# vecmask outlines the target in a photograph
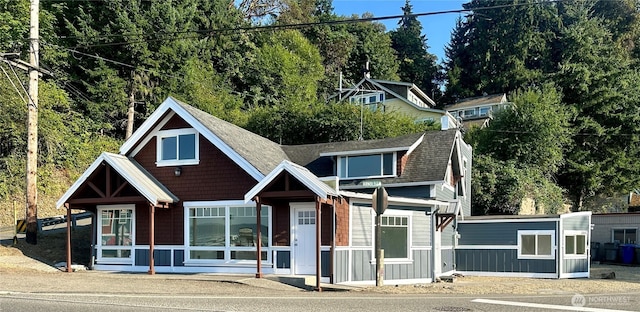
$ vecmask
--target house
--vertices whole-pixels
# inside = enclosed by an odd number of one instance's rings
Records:
[[[478,97],[468,98],[463,99],[454,104],[446,106],[445,110],[456,118],[462,121],[465,128],[469,128],[474,126],[485,127],[492,118],[493,113],[506,108],[512,104],[507,101],[506,94],[494,94],[492,95],[486,95]]]
[[[204,272],[291,275],[315,275],[318,288],[320,281],[335,283],[373,283],[375,279],[373,190],[383,185],[388,192],[388,207],[382,216],[382,245],[385,250],[385,280],[397,283],[425,282],[454,271],[454,227],[462,216],[470,214],[471,147],[465,143],[458,129],[446,129],[379,140],[325,143],[296,146],[283,146],[210,115],[196,108],[169,97],[155,111],[121,147],[118,154],[103,152],[57,202],[57,208],[82,209],[93,213],[93,256],[95,269],[134,272]]]
[[[525,216],[521,215],[503,216],[482,216],[465,218],[457,223],[458,233],[455,252],[456,271],[466,275],[550,278],[562,278],[589,277],[590,270],[591,212],[579,212],[557,215],[541,215]]]
[[[402,82],[372,79],[365,76],[361,81],[349,88],[340,88],[338,94],[333,97],[340,101],[347,100],[352,103],[361,105],[365,108],[373,111],[380,110],[387,112],[395,112],[409,116],[413,118],[418,122],[435,122],[446,123],[450,129],[457,126],[457,119],[446,111],[435,108],[436,104],[433,100],[413,83]]]
[[[381,216],[381,245],[385,252],[384,279],[390,283],[430,282],[442,275],[452,273],[557,277],[578,277],[588,275],[589,266],[583,262],[589,247],[589,213],[578,213],[556,216],[470,217],[471,147],[464,142],[458,129],[445,129],[378,140],[324,143],[293,146],[280,145],[169,97],[156,110],[122,146],[118,154],[102,153],[58,201],[57,207],[86,210],[93,214],[92,256],[95,269],[134,272],[199,272],[269,274],[280,276],[315,274],[318,290],[321,282],[360,284],[373,284],[376,279],[374,248],[375,239],[373,201],[373,191],[384,185],[388,193],[387,208]]]
[[[631,212],[629,213],[604,213],[594,214],[592,218],[593,227],[592,232],[592,236],[593,242],[597,242],[602,244],[607,243],[632,244],[636,244],[639,242],[638,238],[639,238],[638,234],[640,226],[640,213]]]

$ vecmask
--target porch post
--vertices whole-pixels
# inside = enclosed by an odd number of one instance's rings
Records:
[[[256,248],[257,252],[256,259],[257,257],[257,269],[256,278],[262,278],[261,265],[261,243],[262,245],[261,238],[261,203],[258,196],[256,196],[255,199],[256,203],[257,225],[257,231],[256,229],[257,237],[257,244]]]
[[[153,275],[155,274],[154,260],[155,228],[154,230],[155,222],[155,207],[151,202],[149,205],[149,218],[150,222],[149,227],[150,227],[149,232],[149,269],[148,274]]]
[[[322,291],[321,286],[321,203],[320,199],[317,195],[315,198],[316,204],[315,202],[316,220],[316,291]]]
[[[67,210],[67,221],[66,223],[67,227],[66,248],[67,273],[71,273],[72,272],[72,268],[71,245],[71,211],[70,207],[68,203],[64,203]]]
[[[332,200],[332,206],[331,204],[332,210],[331,214],[332,218],[331,225],[332,230],[331,233],[331,241],[330,262],[330,283],[332,284],[334,283],[335,263],[336,236],[337,232],[336,227],[336,200],[334,197]]]

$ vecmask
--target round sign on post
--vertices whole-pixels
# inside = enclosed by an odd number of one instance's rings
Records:
[[[385,189],[384,187],[380,186],[374,192],[372,196],[372,204],[373,208],[377,215],[382,215],[386,209],[388,205],[388,194]]]

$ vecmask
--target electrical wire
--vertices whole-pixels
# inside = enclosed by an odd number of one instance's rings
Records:
[[[28,103],[25,99],[20,91],[17,87],[12,79],[8,74],[2,65],[0,67],[5,75],[16,91],[26,106]],[[11,66],[10,63],[9,66]]]
[[[517,3],[475,8],[450,10],[398,15],[349,19],[292,24],[280,24],[253,26],[211,29],[203,30],[191,30],[171,32],[156,32],[144,34],[129,34],[107,35],[89,37],[71,36],[60,36],[59,39],[76,39],[81,38],[91,40],[95,40],[119,37],[123,38],[132,37],[151,37],[161,35],[169,35],[172,37],[163,38],[136,40],[138,41],[129,41],[73,46],[74,49],[80,48],[105,47],[138,44],[168,40],[185,39],[195,39],[203,37],[201,36],[209,37],[216,34],[246,32],[257,32],[271,30],[278,30],[301,29],[319,26],[327,26],[347,24],[380,21],[390,19],[397,19],[457,13],[481,11],[505,8],[544,4],[560,2],[564,0],[551,0],[551,1],[528,3]],[[195,35],[178,37],[174,35],[188,34],[195,33]]]

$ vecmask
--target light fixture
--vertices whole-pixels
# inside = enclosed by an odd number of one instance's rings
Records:
[[[174,171],[174,175],[177,177],[181,176],[181,167],[176,167]]]

